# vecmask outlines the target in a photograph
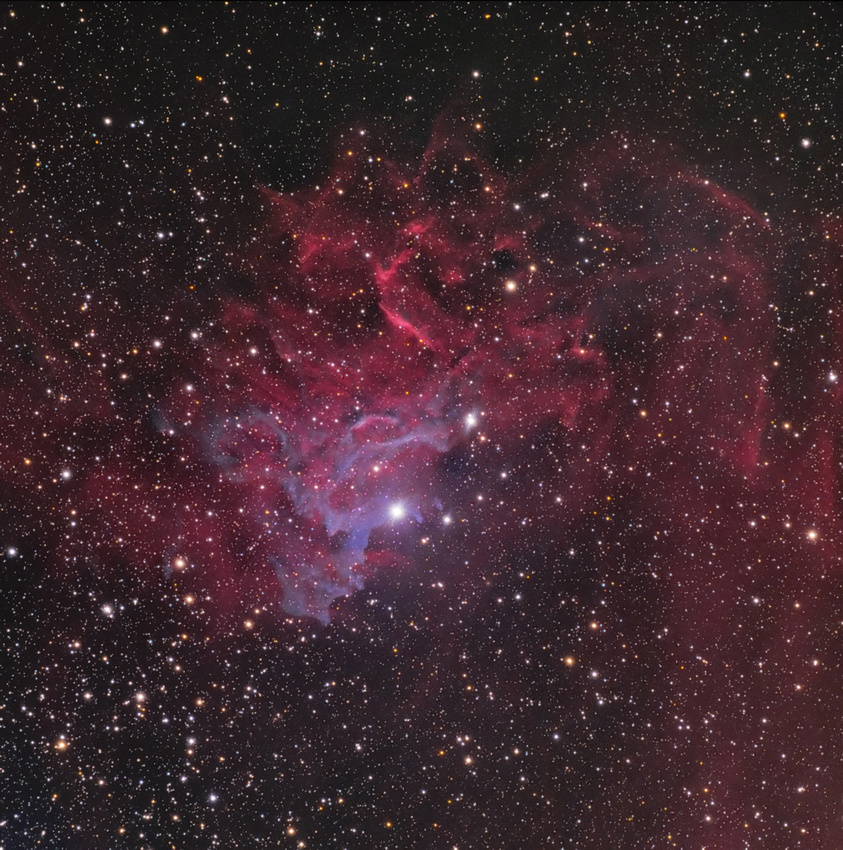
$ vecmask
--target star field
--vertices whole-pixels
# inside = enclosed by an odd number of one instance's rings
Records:
[[[843,383],[840,66],[842,21],[837,4],[613,3],[119,3],[9,3],[0,13],[0,577],[0,849],[472,848],[838,848],[843,840],[843,725],[839,717],[843,575],[841,490]]]

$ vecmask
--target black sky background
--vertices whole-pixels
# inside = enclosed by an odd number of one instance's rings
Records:
[[[253,299],[257,287],[250,247],[266,237],[267,205],[259,185],[287,194],[325,182],[348,130],[366,127],[402,165],[418,161],[442,115],[482,124],[473,144],[505,175],[629,136],[687,164],[773,222],[774,273],[767,285],[782,328],[774,348],[784,364],[777,403],[808,420],[827,403],[812,390],[815,358],[840,355],[825,325],[837,294],[805,302],[818,266],[834,278],[834,260],[817,261],[820,220],[839,228],[843,127],[841,87],[841,6],[834,3],[5,3],[0,9],[0,300],[6,407],[1,413],[0,545],[7,552],[0,571],[0,848],[461,848],[835,848],[843,839],[839,785],[843,732],[839,718],[840,542],[834,537],[822,551],[822,581],[804,566],[814,558],[796,543],[775,550],[774,538],[692,537],[665,557],[688,561],[708,543],[770,564],[760,588],[744,577],[715,582],[701,567],[692,590],[677,588],[657,564],[671,493],[643,504],[636,484],[618,482],[610,532],[587,517],[565,531],[563,548],[550,518],[494,564],[445,576],[382,569],[326,625],[287,617],[280,601],[222,586],[187,606],[180,578],[126,556],[106,563],[55,556],[57,520],[17,468],[18,437],[25,429],[70,434],[74,425],[48,409],[25,375],[48,373],[42,357],[73,345],[85,296],[110,307],[96,321],[104,349],[216,321],[225,298]],[[199,367],[185,359],[149,360],[102,397],[150,432],[158,420],[161,386]],[[775,653],[796,636],[824,669],[806,707],[778,686],[796,675],[797,662]],[[709,592],[744,600],[711,634],[683,606]],[[799,595],[810,623],[750,613],[755,592],[788,606]],[[44,452],[70,464],[108,437],[92,430]],[[542,469],[545,446],[537,442],[517,460],[524,469]],[[709,712],[718,713],[716,740],[678,733],[703,727]],[[170,457],[151,444],[134,448],[150,469]],[[823,465],[806,453],[792,471],[797,493],[813,493],[796,466]],[[712,505],[726,474],[706,480],[701,504]],[[756,736],[763,715],[777,726],[769,746]],[[692,663],[721,665],[713,676],[687,670]],[[758,661],[778,668],[771,681],[758,674]],[[78,390],[95,407],[95,383]]]

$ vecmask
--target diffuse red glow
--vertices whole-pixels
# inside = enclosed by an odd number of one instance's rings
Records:
[[[401,166],[365,135],[352,135],[324,186],[287,195],[265,189],[263,234],[241,260],[256,286],[247,298],[220,297],[213,321],[194,319],[186,306],[170,336],[140,355],[150,375],[143,414],[134,409],[139,395],[121,396],[121,370],[96,374],[44,328],[28,330],[41,358],[39,374],[7,354],[7,393],[39,396],[38,379],[57,385],[36,426],[4,449],[6,482],[21,489],[42,518],[54,506],[63,518],[51,545],[61,558],[107,558],[108,551],[120,551],[129,562],[169,568],[176,557],[211,583],[276,588],[287,612],[326,620],[333,601],[362,586],[367,570],[406,549],[402,529],[435,527],[481,490],[491,494],[482,527],[501,547],[518,535],[514,514],[540,516],[559,533],[579,519],[609,468],[645,489],[655,480],[677,513],[697,499],[699,473],[769,487],[781,460],[767,438],[774,410],[776,315],[770,308],[774,237],[766,220],[742,200],[651,147],[608,142],[540,162],[520,177],[508,178],[479,156],[452,125],[442,124],[418,162]],[[527,443],[547,452],[540,487],[535,475],[501,481],[500,469],[518,464]],[[72,464],[72,480],[60,481],[60,447],[74,432],[86,434]],[[122,330],[112,322],[101,331],[102,346],[118,351]],[[821,437],[814,451],[834,454]],[[71,508],[78,525],[64,528]]]

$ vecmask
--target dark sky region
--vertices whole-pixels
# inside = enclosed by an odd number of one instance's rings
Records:
[[[841,6],[833,3],[53,3],[5,3],[0,10],[0,841],[1,850],[184,850],[270,848],[438,850],[833,849],[843,846],[843,509],[843,294]]]

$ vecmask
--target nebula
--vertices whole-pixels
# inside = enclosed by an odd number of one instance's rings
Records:
[[[61,560],[121,561],[202,577],[210,584],[274,586],[286,612],[327,622],[334,602],[360,588],[373,569],[401,568],[421,536],[437,534],[483,499],[483,518],[461,530],[471,551],[492,551],[523,539],[525,518],[546,528],[552,542],[586,514],[600,485],[615,474],[634,487],[658,481],[674,515],[698,498],[699,471],[768,488],[791,453],[771,450],[770,421],[776,421],[775,363],[782,313],[776,311],[775,235],[767,218],[745,201],[651,142],[610,133],[606,141],[550,152],[516,174],[505,173],[477,153],[468,123],[442,119],[421,156],[400,155],[364,129],[343,136],[332,172],[319,186],[288,193],[259,187],[263,213],[256,235],[234,260],[251,283],[246,295],[212,293],[201,305],[180,302],[166,333],[154,338],[129,321],[77,318],[59,338],[44,313],[30,320],[23,299],[6,287],[6,338],[24,341],[5,350],[4,390],[22,428],[4,447],[5,486],[25,494],[19,509],[37,516],[42,539]],[[87,450],[65,460],[60,446],[71,431]],[[118,363],[98,370],[89,362],[96,343]],[[541,478],[517,475],[518,466],[541,454]],[[835,455],[831,432],[824,447],[817,452]]]

